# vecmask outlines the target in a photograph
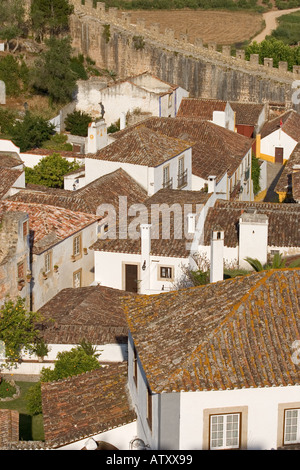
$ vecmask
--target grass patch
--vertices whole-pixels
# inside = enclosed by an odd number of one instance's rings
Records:
[[[28,389],[34,385],[34,382],[30,382],[16,381],[16,385],[20,388],[20,396],[14,400],[6,401],[0,401],[0,409],[4,409],[17,410],[19,413],[19,439],[23,441],[34,441],[32,440],[40,441],[44,441],[43,418],[41,414],[37,415],[33,415],[28,412],[27,407],[27,403],[26,396]]]
[[[300,40],[300,12],[295,12],[290,14],[284,15],[278,19],[278,26],[271,34],[271,36],[289,45],[296,45]]]

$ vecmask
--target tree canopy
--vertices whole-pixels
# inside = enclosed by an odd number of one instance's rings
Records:
[[[76,87],[77,74],[72,71],[72,61],[71,56],[72,52],[71,41],[69,37],[60,38],[52,37],[44,41],[47,47],[46,51],[41,54],[40,58],[36,61],[35,68],[35,77],[33,85],[37,91],[48,96],[51,102],[65,104],[72,100],[72,95]]]
[[[25,306],[25,300],[20,297],[19,296],[15,302],[9,298],[5,301],[4,305],[0,308],[0,339],[5,345],[5,351],[6,361],[8,365],[16,364],[20,357],[22,349],[33,352],[35,342],[37,341],[39,335],[36,326],[37,322],[40,318],[39,314],[32,312],[28,312]]]
[[[38,39],[43,40],[44,35],[48,34],[51,36],[57,36],[68,31],[69,29],[69,17],[73,10],[73,5],[69,4],[69,0],[32,0],[30,13],[32,25],[32,27]]]
[[[56,153],[54,153],[45,157],[33,168],[25,167],[25,175],[26,183],[30,183],[55,188],[63,188],[64,184],[64,176],[71,171],[77,169],[81,166],[74,162],[70,162]]]
[[[27,111],[23,120],[24,121],[17,121],[11,130],[13,143],[20,148],[21,152],[24,152],[30,149],[35,148],[41,147],[42,143],[50,138],[54,131],[54,126],[44,119],[38,116],[34,115]]]
[[[69,114],[68,114],[65,120],[65,129],[74,135],[86,137],[88,134],[88,125],[93,121],[92,116],[84,112],[77,110],[73,112]]]

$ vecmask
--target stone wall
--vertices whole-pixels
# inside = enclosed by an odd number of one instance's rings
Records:
[[[74,14],[71,18],[71,31],[74,47],[77,51],[90,56],[98,66],[116,73],[119,78],[123,78],[136,74],[149,71],[161,79],[171,83],[175,83],[189,91],[191,96],[229,100],[285,103],[286,108],[292,107],[297,108],[292,102],[292,83],[300,77],[300,66],[295,66],[293,72],[287,71],[287,62],[281,62],[278,68],[273,67],[272,59],[265,59],[264,64],[260,66],[257,54],[252,54],[249,61],[245,60],[244,50],[237,51],[236,56],[231,56],[229,46],[223,46],[222,52],[217,52],[217,46],[214,42],[204,47],[201,37],[191,44],[187,35],[181,35],[179,39],[175,38],[174,31],[169,29],[162,31],[159,24],[153,24],[146,29],[144,20],[138,20],[136,24],[132,24],[130,12],[121,12],[114,8],[105,9],[104,3],[98,2],[95,8],[92,0],[85,0],[85,5],[79,0],[71,0],[74,5]],[[135,39],[140,36],[144,42],[143,48],[137,48]]]

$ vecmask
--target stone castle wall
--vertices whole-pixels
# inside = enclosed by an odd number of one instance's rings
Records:
[[[121,12],[115,8],[105,9],[105,3],[99,2],[93,7],[93,0],[85,0],[84,6],[80,0],[71,0],[74,6],[74,14],[71,18],[71,33],[73,40],[73,47],[78,51],[92,58],[98,66],[116,73],[119,79],[147,71],[168,82],[177,84],[189,91],[191,96],[226,100],[285,103],[286,108],[293,107],[298,110],[298,105],[292,104],[293,83],[300,78],[300,66],[294,66],[293,72],[287,71],[287,62],[281,62],[278,68],[274,67],[272,59],[265,58],[263,66],[258,61],[258,55],[252,54],[249,61],[245,59],[244,50],[238,50],[235,57],[230,55],[230,46],[223,46],[222,52],[217,51],[217,45],[212,43],[205,46],[200,38],[191,44],[187,35],[181,34],[179,39],[175,38],[174,31],[169,29],[162,31],[160,25],[156,23],[146,28],[144,19],[137,20],[136,24],[131,24],[131,12]],[[139,47],[141,43],[137,38],[142,39],[143,46]]]

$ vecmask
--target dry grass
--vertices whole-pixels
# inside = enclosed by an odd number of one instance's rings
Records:
[[[12,109],[20,111],[25,111],[24,104],[27,103],[29,111],[46,119],[51,119],[58,115],[59,111],[62,106],[59,105],[52,107],[49,105],[49,101],[47,97],[38,95],[26,96],[22,95],[18,97],[6,97],[6,103],[5,108]]]
[[[231,12],[227,11],[179,10],[168,11],[164,10],[156,11],[148,11],[142,10],[140,11],[131,11],[131,22],[134,24],[137,18],[144,18],[147,27],[152,23],[160,23],[161,33],[167,28],[173,29],[175,33],[175,38],[179,38],[180,33],[188,34],[189,42],[193,43],[195,38],[201,38],[204,43],[213,42],[222,45],[227,45],[241,43],[249,40],[262,30],[263,24],[262,14],[249,12]]]

